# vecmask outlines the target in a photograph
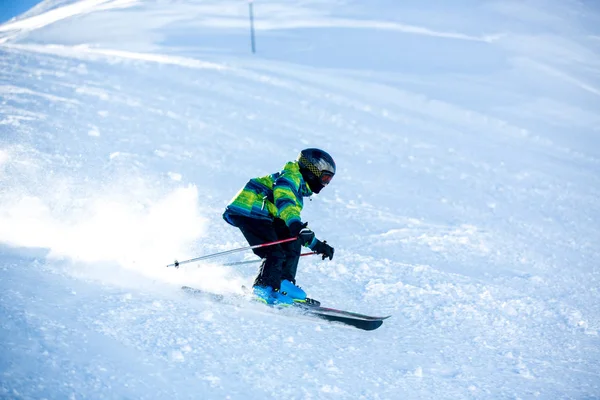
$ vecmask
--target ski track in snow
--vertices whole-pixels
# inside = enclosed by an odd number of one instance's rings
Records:
[[[258,3],[259,55],[251,58],[232,44],[232,38],[245,38],[247,6],[231,2],[152,4],[124,1],[47,2],[37,10],[0,27],[0,318],[0,398],[366,398],[593,398],[600,395],[598,228],[600,194],[597,99],[599,57],[573,33],[558,39],[543,29],[566,26],[577,19],[552,2],[546,13],[523,6],[481,6],[472,11],[490,26],[472,23],[459,30],[461,17],[451,12],[441,24],[434,10],[394,6],[385,13],[354,3]],[[239,233],[221,220],[222,208],[249,177],[274,172],[306,146],[330,150],[340,169],[333,184],[313,201],[306,201],[303,215],[319,237],[333,243],[337,253],[331,263],[308,257],[300,262],[298,282],[325,305],[366,313],[393,315],[379,330],[367,333],[330,323],[296,318],[252,304],[232,306],[191,298],[177,289],[183,284],[226,293],[251,283],[257,265],[226,267],[207,263],[174,270],[163,267],[173,261],[247,245]],[[432,72],[419,50],[434,44],[462,56]],[[391,43],[412,48],[414,60],[352,56],[373,46],[385,54]],[[357,30],[367,48],[335,46]],[[196,47],[175,38],[206,38]],[[535,21],[531,33],[524,31],[520,21]],[[422,13],[430,15],[431,25],[419,24]],[[249,253],[224,260],[254,259]],[[524,49],[518,40],[538,45]]]

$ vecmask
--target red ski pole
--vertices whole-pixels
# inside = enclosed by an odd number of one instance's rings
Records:
[[[217,253],[207,255],[183,261],[180,262],[176,260],[173,264],[166,265],[168,267],[174,267],[178,268],[180,265],[196,261],[199,261],[217,257],[229,254],[258,248],[265,247],[297,240],[297,236],[292,238],[284,239],[276,241],[261,244],[239,248]]]
[[[220,265],[226,266],[230,266],[241,265],[246,264],[257,263],[262,261],[262,259],[256,259],[254,260],[241,261],[226,263]],[[304,253],[300,254],[301,257],[306,256],[318,254],[315,252],[306,252],[308,253]]]

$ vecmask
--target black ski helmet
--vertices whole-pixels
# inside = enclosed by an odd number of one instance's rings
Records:
[[[335,174],[336,170],[336,166],[332,157],[326,152],[322,150],[314,148],[309,148],[301,151],[297,159],[303,178],[308,184],[311,190],[315,193],[319,193],[331,180]]]

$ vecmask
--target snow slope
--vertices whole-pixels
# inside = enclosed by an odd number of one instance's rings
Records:
[[[47,0],[0,29],[0,398],[188,399],[247,398],[329,399],[600,398],[600,265],[600,145],[600,13],[592,3],[580,1],[416,1],[256,1],[257,55],[250,54],[246,1]],[[187,297],[178,290],[182,283],[224,293],[252,283],[257,265],[192,264],[178,270],[164,268],[170,262],[247,245],[240,233],[220,219],[224,206],[248,178],[274,172],[306,146],[329,150],[340,168],[332,184],[311,202],[307,201],[302,215],[319,236],[337,249],[333,261],[304,257],[297,276],[300,285],[327,305],[368,313],[393,315],[378,331],[366,332],[266,311],[259,305],[235,307]],[[224,258],[223,262],[255,259],[247,254]]]

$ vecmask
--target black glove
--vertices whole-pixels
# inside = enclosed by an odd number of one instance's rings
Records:
[[[298,234],[298,238],[303,246],[311,246],[315,240],[315,235],[313,231],[307,228],[302,228]]]
[[[291,237],[297,237],[302,229],[306,228],[309,222],[303,223],[299,221],[293,221],[289,227]]]
[[[311,246],[311,249],[318,254],[322,254],[322,259],[328,258],[332,260],[334,253],[334,248],[327,244],[326,240],[322,242],[318,240],[315,240],[315,244]]]
[[[307,228],[308,222],[304,223],[299,222],[295,221],[289,226],[290,232],[292,237],[298,237],[298,238],[303,246],[309,246],[314,241],[315,235],[313,231]]]

